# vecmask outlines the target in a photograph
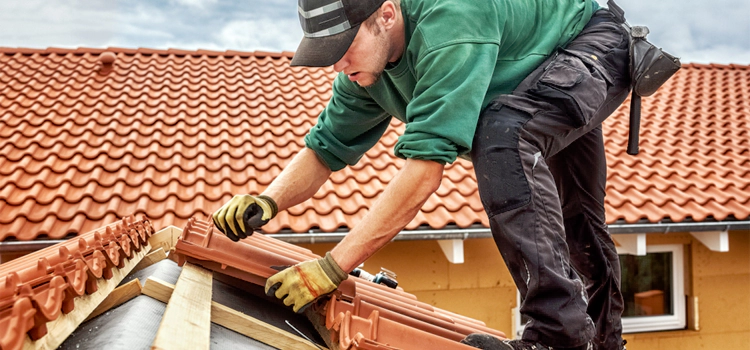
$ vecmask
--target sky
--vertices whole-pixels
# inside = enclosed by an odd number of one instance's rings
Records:
[[[302,34],[296,13],[297,5],[295,0],[0,0],[0,46],[34,48],[60,47],[65,48],[87,47],[98,48],[112,47],[165,49],[172,48],[188,50],[295,51]],[[618,4],[624,8],[629,22],[634,25],[647,25],[650,29],[649,41],[681,58],[682,62],[750,64],[750,0],[619,0]],[[602,5],[607,0],[598,0]]]

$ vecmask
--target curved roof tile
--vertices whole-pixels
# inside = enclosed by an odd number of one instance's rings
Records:
[[[32,240],[42,235],[53,238],[86,232],[107,222],[132,213],[148,215],[156,227],[185,224],[192,215],[206,216],[236,193],[260,193],[303,146],[302,139],[331,95],[332,69],[289,67],[292,53],[198,51],[113,48],[37,49],[0,48],[0,239]],[[606,206],[608,223],[669,220],[746,219],[750,212],[750,65],[687,64],[656,95],[644,99],[640,154],[635,157],[626,155],[628,100],[603,124],[609,165]],[[331,231],[356,224],[404,163],[391,152],[404,126],[395,120],[380,142],[357,165],[335,173],[312,199],[286,212],[264,227],[267,232],[320,230]],[[407,228],[413,229],[423,225],[438,229],[450,225],[461,227],[489,224],[478,196],[472,164],[461,160],[447,167],[441,187]],[[105,67],[98,58],[105,51],[116,55],[113,65]]]

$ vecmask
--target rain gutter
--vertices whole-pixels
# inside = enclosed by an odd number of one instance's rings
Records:
[[[616,223],[608,225],[611,234],[689,232],[750,230],[750,220],[737,221],[733,220],[726,221],[698,222],[689,221],[676,223],[667,221],[652,223],[644,221],[637,223]],[[490,229],[481,227],[480,228],[430,229],[403,230],[393,239],[397,241],[422,240],[461,240],[492,237]],[[268,236],[290,243],[306,243],[310,244],[319,243],[337,243],[345,237],[348,231],[326,232],[321,232],[314,230],[304,233],[287,233],[269,234]],[[28,251],[36,250],[59,243],[66,240],[35,240],[31,241],[10,241],[0,242],[0,253]]]
[[[726,231],[743,230],[750,231],[750,220],[738,221],[696,222],[689,221],[676,223],[667,221],[656,223],[643,222],[639,223],[615,223],[608,226],[610,233],[615,234],[647,233],[694,232],[717,231]],[[402,231],[395,237],[393,241],[422,240],[464,240],[472,238],[492,238],[490,228],[471,228],[457,229],[429,229],[407,230]],[[313,230],[306,233],[291,233],[269,234],[268,236],[290,243],[335,243],[341,241],[349,231],[329,232],[317,232]]]

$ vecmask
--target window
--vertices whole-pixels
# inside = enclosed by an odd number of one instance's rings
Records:
[[[646,256],[620,255],[622,274],[621,287],[625,304],[622,321],[624,333],[631,333],[681,329],[686,328],[686,310],[684,290],[683,246],[678,244],[672,245],[657,245],[647,246],[647,252]],[[527,320],[521,316],[517,307],[514,311],[516,330],[514,335],[519,339],[523,331],[523,326]],[[517,293],[517,301],[520,306],[520,294]]]
[[[683,329],[686,325],[686,309],[684,292],[683,245],[656,245],[647,247],[647,255],[643,256],[625,255],[620,255],[622,274],[622,291],[625,304],[625,309],[623,313],[623,327],[624,333],[632,333],[664,330]]]

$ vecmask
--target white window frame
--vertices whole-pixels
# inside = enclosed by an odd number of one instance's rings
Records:
[[[672,289],[673,315],[653,316],[623,317],[622,321],[623,325],[623,333],[634,333],[684,329],[686,326],[686,305],[684,289],[684,247],[680,244],[670,244],[666,245],[651,245],[647,246],[647,253],[659,253],[672,252]]]
[[[653,316],[623,317],[622,321],[623,329],[623,333],[636,333],[684,329],[686,326],[686,304],[684,290],[684,247],[680,244],[668,244],[664,245],[651,245],[647,246],[647,253],[659,253],[672,252],[672,289],[673,315]],[[515,329],[513,334],[516,339],[520,339],[525,326],[521,324],[520,305],[520,293],[517,292],[517,307],[513,308],[514,321]]]

